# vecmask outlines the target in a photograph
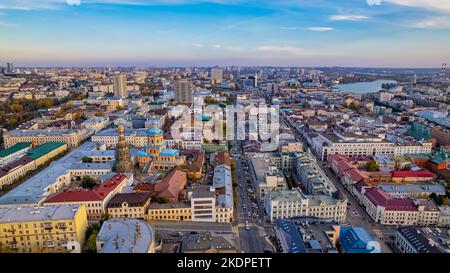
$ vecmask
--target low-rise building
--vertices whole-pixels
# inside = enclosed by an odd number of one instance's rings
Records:
[[[186,235],[182,241],[182,246],[181,253],[239,253],[232,238],[227,238],[226,235],[218,235],[212,234],[208,232],[208,233]]]
[[[192,219],[191,205],[186,202],[179,202],[175,203],[170,203],[160,204],[154,203],[149,206],[147,220],[150,221],[156,221],[160,220],[165,221],[191,221]]]
[[[420,170],[418,171],[392,171],[392,181],[396,183],[413,182],[424,182],[431,181],[435,179],[436,175],[429,171],[424,170]]]
[[[115,219],[110,219],[104,222],[97,237],[96,241],[97,253],[155,253],[155,236],[154,231],[146,221],[129,218],[113,218]]]
[[[300,216],[309,216],[321,218],[334,219],[340,223],[345,221],[346,217],[347,203],[347,199],[337,199],[330,196],[322,195],[304,195],[298,190],[286,190],[284,191],[272,191],[267,193],[264,200],[264,207],[270,221],[272,222],[276,219],[282,219]]]
[[[4,165],[9,162],[13,161],[13,160],[21,157],[22,156],[26,155],[27,151],[32,148],[32,143],[30,142],[20,142],[6,149],[0,150],[0,166]]]
[[[151,199],[149,193],[141,192],[134,192],[130,193],[119,193],[115,195],[109,202],[107,206],[107,212],[110,217],[115,218],[133,218],[146,219],[147,215],[147,211],[150,204]]]
[[[414,199],[397,199],[392,197],[384,191],[378,188],[370,188],[365,191],[363,197],[362,201],[368,214],[375,222],[386,225],[436,225],[439,220],[440,211],[436,205],[432,200],[420,199],[412,200]]]
[[[395,239],[394,243],[396,251],[403,253],[441,253],[437,247],[431,245],[429,240],[422,234],[418,230],[418,229],[412,226],[406,226],[404,227],[399,227],[395,234]]]
[[[0,166],[0,187],[3,187],[5,185],[9,185],[23,177],[28,173],[36,170],[43,165],[46,164],[61,154],[67,151],[68,147],[67,144],[60,142],[50,142],[37,146],[32,145],[32,148],[26,151],[25,155],[17,159],[13,160],[2,166]],[[16,146],[20,144],[16,144]]]
[[[67,144],[70,148],[77,147],[89,136],[88,130],[84,129],[79,130],[67,129],[63,129],[59,130],[15,130],[5,133],[3,137],[4,141],[4,145],[8,148],[20,142],[34,142],[39,145],[49,142],[63,142]]]
[[[130,178],[123,174],[117,174],[91,190],[79,188],[75,188],[64,190],[53,195],[42,202],[45,206],[54,205],[68,204],[75,205],[84,205],[87,210],[87,216],[89,221],[97,221],[101,220],[102,216],[106,214],[107,210],[106,209],[108,203],[115,194],[122,192],[122,190],[132,182],[132,174],[128,174]]]

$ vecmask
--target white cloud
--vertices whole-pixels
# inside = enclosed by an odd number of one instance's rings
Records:
[[[450,28],[450,17],[446,16],[435,16],[437,17],[433,17],[422,20],[411,25],[416,28],[429,29],[443,29]]]
[[[333,21],[359,21],[368,19],[372,18],[367,16],[361,15],[331,15],[329,19]]]
[[[7,23],[7,22],[0,21],[0,27],[19,27],[19,25],[11,23]]]
[[[316,32],[322,32],[331,31],[335,29],[331,27],[330,27],[309,27],[305,29]]]
[[[404,6],[414,7],[421,8],[438,11],[443,12],[450,12],[450,1],[448,0],[367,0],[368,5],[380,5],[384,2]]]
[[[25,10],[33,10],[52,9],[56,9],[61,6],[66,5],[74,6],[86,4],[94,4],[127,5],[139,5],[143,6],[160,5],[194,4],[204,2],[210,3],[227,4],[232,4],[237,2],[240,0],[0,0],[0,9]]]
[[[214,48],[218,49],[222,47],[222,46],[218,44],[214,44],[216,45],[213,45],[213,49]]]
[[[278,54],[287,55],[285,54],[292,55],[303,55],[304,53],[304,49],[302,48],[290,46],[261,46],[256,48],[257,51],[263,52],[271,54]]]
[[[196,43],[192,45],[195,47],[200,48],[206,47],[205,46],[205,45],[198,43]]]
[[[382,0],[367,0],[367,4],[370,5],[381,5]]]

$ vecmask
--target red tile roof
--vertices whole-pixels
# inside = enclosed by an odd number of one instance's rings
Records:
[[[382,190],[377,188],[371,188],[365,192],[366,197],[375,205],[381,206],[390,211],[417,211],[417,208],[414,203],[411,199],[396,199],[392,198],[389,194]]]
[[[231,160],[228,151],[221,151],[216,154],[216,165],[220,165],[224,164],[228,166],[231,166]]]
[[[392,171],[392,177],[395,178],[404,177],[402,178],[409,177],[425,177],[434,178],[435,176],[432,172],[425,170],[422,170],[418,171]]]
[[[183,171],[177,169],[173,169],[161,182],[155,184],[154,189],[156,193],[159,197],[172,198],[178,198],[180,193],[184,188],[187,182],[187,174]]]
[[[352,168],[353,169],[346,170],[344,173],[344,175],[348,176],[352,182],[358,182],[364,179],[365,178],[367,178],[367,175],[364,173],[356,169]]]
[[[100,201],[106,198],[110,192],[111,192],[127,177],[122,174],[118,174],[113,177],[100,185],[91,190],[84,189],[80,188],[75,188],[64,190],[51,196],[44,201],[44,203],[50,203],[73,202],[79,202]]]
[[[344,160],[341,160],[340,162],[339,160],[337,165],[340,172],[343,172],[350,169],[354,169],[355,167],[350,163]]]

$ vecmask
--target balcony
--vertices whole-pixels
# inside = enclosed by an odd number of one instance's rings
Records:
[[[66,229],[67,227],[66,223],[58,223],[57,226],[58,229]]]
[[[47,240],[46,242],[46,246],[49,248],[54,248],[56,246],[54,240]]]
[[[53,227],[52,223],[50,222],[45,222],[44,225],[44,229],[52,229]]]

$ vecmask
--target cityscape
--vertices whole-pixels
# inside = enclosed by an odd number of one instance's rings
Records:
[[[335,1],[140,1],[33,1],[1,0],[0,9],[0,253],[147,253],[151,255],[196,253],[276,255],[286,253],[309,254],[450,253],[450,74],[446,66],[450,59],[450,1],[369,0]],[[211,260],[182,261],[181,267],[213,268]],[[270,267],[270,258],[252,258],[251,267]]]

